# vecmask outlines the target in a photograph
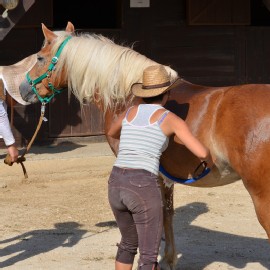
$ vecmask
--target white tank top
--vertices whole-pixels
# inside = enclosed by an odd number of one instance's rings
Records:
[[[137,114],[130,123],[127,119],[128,111],[122,123],[122,128],[120,138],[119,151],[114,166],[125,168],[144,169],[158,175],[159,169],[159,160],[162,153],[168,146],[169,139],[163,132],[160,127],[160,125],[168,113],[170,111],[165,111],[162,115],[159,120],[151,124],[150,121],[152,115],[158,110],[163,108],[161,105],[142,104],[138,106]]]

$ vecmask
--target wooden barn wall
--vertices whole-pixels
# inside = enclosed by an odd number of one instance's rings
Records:
[[[129,0],[122,0],[120,9],[121,17],[120,27],[111,29],[103,29],[85,28],[80,31],[101,33],[117,41],[127,45],[132,45],[135,50],[162,64],[170,65],[179,72],[180,76],[194,83],[217,86],[250,83],[270,83],[270,77],[270,28],[245,25],[189,25],[187,19],[187,0],[150,0],[150,8],[131,8]],[[67,94],[62,94],[47,106],[46,115],[49,121],[44,123],[35,143],[51,142],[58,138],[67,138],[81,136],[87,136],[98,137],[104,134],[103,121],[103,116],[93,104],[81,108],[73,96],[69,102]],[[41,28],[41,21],[51,28],[54,28],[53,15],[53,0],[38,0],[28,12],[0,44],[0,65],[10,65],[39,50],[43,39]],[[40,115],[40,104],[25,106],[17,104],[15,108],[13,129],[18,143],[24,145],[32,136]],[[63,21],[63,27],[67,24]]]

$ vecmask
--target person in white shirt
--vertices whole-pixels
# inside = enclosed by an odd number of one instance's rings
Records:
[[[19,91],[19,85],[24,79],[27,72],[36,62],[37,57],[35,53],[31,55],[12,65],[8,66],[0,66],[0,136],[4,141],[7,147],[8,153],[12,162],[16,162],[18,157],[18,150],[16,146],[15,141],[9,122],[7,111],[7,104],[6,99],[7,101],[7,92],[16,104],[17,103],[24,105],[29,105],[29,103],[25,102],[22,98]]]
[[[163,65],[154,65],[146,68],[143,72],[143,82],[134,84],[131,89],[134,96],[142,98],[142,104],[132,106],[121,114],[111,127],[107,135],[116,139],[120,139],[119,150],[108,183],[108,194],[109,202],[121,234],[121,240],[118,247],[115,259],[115,270],[132,270],[136,253],[139,249],[138,270],[160,270],[157,260],[162,233],[163,223],[163,207],[161,191],[158,176],[161,153],[167,148],[170,136],[175,136],[175,142],[183,144],[196,156],[209,167],[213,167],[213,161],[209,150],[192,134],[184,120],[163,107],[169,98],[169,93],[174,83],[170,82],[170,77]]]
[[[5,144],[7,148],[8,154],[10,155],[11,159],[12,162],[16,162],[16,161],[18,157],[18,150],[15,143],[15,139],[11,130],[11,129],[8,117],[7,109],[7,105],[5,101],[6,92],[5,89],[2,79],[0,79],[0,93],[1,91],[0,98],[0,137],[3,138]]]

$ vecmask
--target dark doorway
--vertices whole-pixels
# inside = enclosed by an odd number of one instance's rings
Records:
[[[54,0],[53,3],[53,22],[54,28],[61,28],[65,27],[68,21],[72,22],[76,27],[78,29],[87,29],[91,28],[98,29],[102,28],[105,29],[117,28],[121,28],[121,0],[96,0],[92,1],[78,0],[69,3],[63,0]]]

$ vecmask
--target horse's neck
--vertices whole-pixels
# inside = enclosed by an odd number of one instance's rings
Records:
[[[199,93],[203,93],[203,91],[206,87],[198,85],[195,85],[187,81],[183,80],[181,80],[176,86],[171,89],[169,99],[165,105],[165,109],[166,108],[177,115],[183,119],[185,119],[189,111],[194,99]]]

